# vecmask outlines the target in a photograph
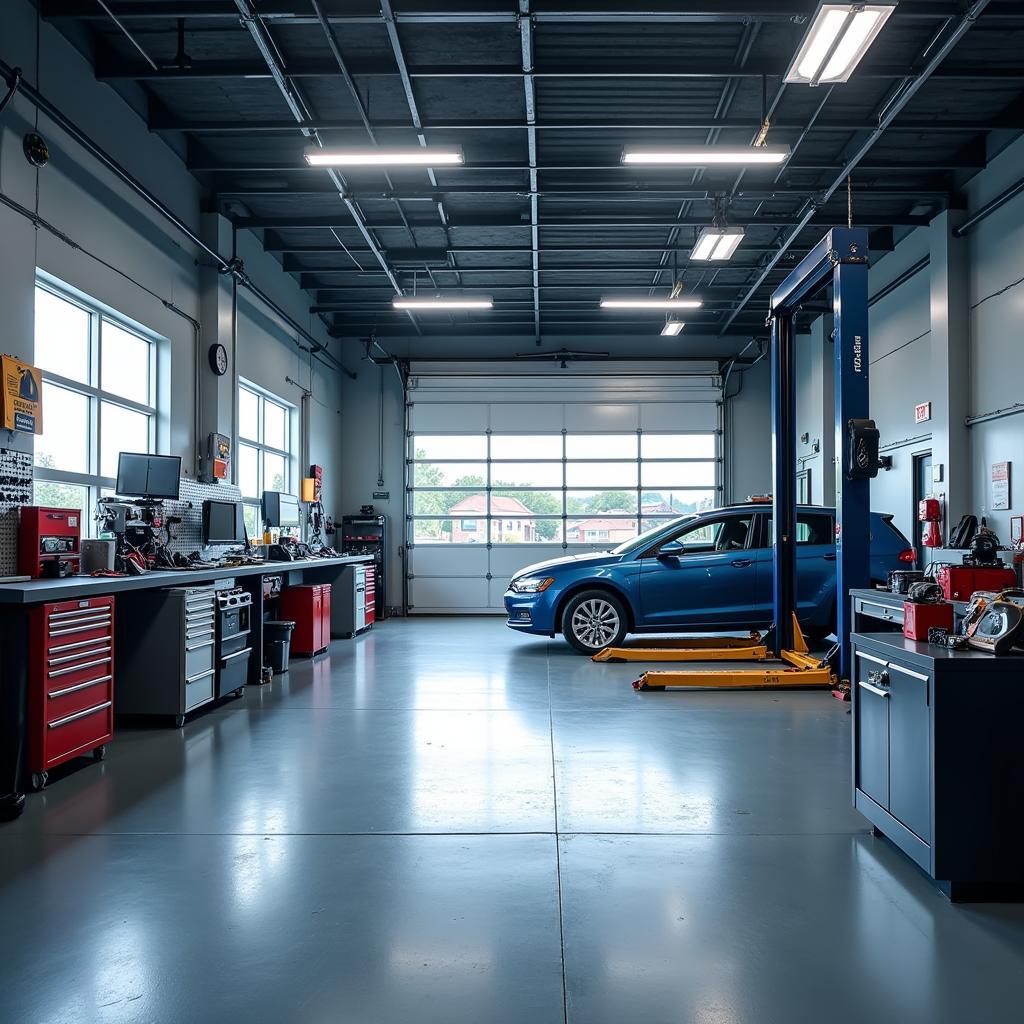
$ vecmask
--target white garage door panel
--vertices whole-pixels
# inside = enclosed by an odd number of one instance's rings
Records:
[[[487,405],[466,403],[452,404],[418,400],[414,396],[410,414],[410,427],[415,433],[428,434],[435,432],[457,431],[467,433],[484,433],[489,427],[489,410]]]
[[[639,406],[632,404],[565,404],[565,426],[568,431],[602,431],[615,432],[636,430],[639,425]]]
[[[490,425],[492,431],[504,433],[527,432],[559,432],[563,427],[564,416],[562,403],[548,404],[531,403],[525,406],[521,404],[495,404],[491,406]]]
[[[504,615],[504,595],[507,588],[507,581],[495,578],[489,581],[489,607],[494,610],[500,610]]]
[[[568,553],[561,544],[539,545],[496,545],[491,550],[491,573],[496,577],[501,577],[507,580],[522,568],[540,562],[563,557]]]
[[[488,554],[486,546],[439,544],[417,544],[412,549],[415,566],[414,572],[418,576],[468,576],[485,577],[488,571]]]
[[[717,429],[717,405],[707,402],[693,403],[653,403],[645,404],[640,407],[640,425],[643,430],[669,432],[710,431]]]
[[[417,576],[409,582],[410,603],[412,612],[449,611],[480,611],[489,609],[488,581],[484,579],[459,579],[422,577]]]

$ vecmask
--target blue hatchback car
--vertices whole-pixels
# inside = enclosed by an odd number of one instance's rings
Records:
[[[529,566],[515,574],[504,597],[509,627],[522,632],[550,636],[560,632],[580,653],[591,654],[620,642],[627,633],[731,631],[766,628],[772,621],[771,505],[748,503],[688,515],[657,527],[606,552],[565,557]],[[825,636],[835,628],[835,509],[813,506],[797,506],[798,617],[809,636]],[[891,569],[912,567],[916,552],[886,514],[871,513],[871,579],[885,582]]]

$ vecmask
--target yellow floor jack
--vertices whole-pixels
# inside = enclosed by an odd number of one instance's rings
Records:
[[[793,649],[781,651],[778,659],[756,668],[655,670],[643,673],[632,685],[634,689],[644,691],[683,688],[721,688],[751,690],[812,687],[829,689],[837,686],[838,680],[831,666],[838,644],[821,657],[811,655],[795,614],[793,618]],[[678,654],[684,652],[691,656],[684,658],[645,658],[641,660],[724,660],[732,657],[731,653],[745,649],[732,642],[738,640],[746,644],[746,650],[756,652],[744,655],[745,660],[766,661],[768,647],[762,642],[766,637],[753,633],[750,639],[730,638],[717,641],[718,646],[709,646],[709,638],[674,641],[672,647],[661,650]],[[640,660],[613,657],[602,658],[598,655],[593,660]],[[619,650],[639,652],[637,648]],[[755,635],[759,643],[752,642]]]
[[[709,637],[659,638],[653,641],[654,646],[608,647],[592,656],[594,662],[662,661],[667,662],[731,660],[765,660],[768,650],[761,633],[753,631],[747,637]]]

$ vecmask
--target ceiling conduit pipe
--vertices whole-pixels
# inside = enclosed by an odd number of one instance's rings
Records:
[[[1024,178],[1022,178],[991,200],[970,216],[953,230],[954,237],[963,237],[975,226],[1015,197],[1024,191]]]
[[[341,364],[316,337],[300,325],[282,308],[247,277],[239,264],[226,259],[202,240],[186,223],[82,130],[22,77],[19,71],[0,59],[0,73],[10,86],[17,84],[18,93],[26,98],[39,111],[167,221],[199,251],[214,262],[220,272],[235,275],[239,283],[248,290],[286,325],[309,343],[308,351],[314,355],[323,354],[333,368],[355,379],[355,375]]]
[[[955,26],[940,44],[940,38],[950,22],[945,23],[925,50],[925,56],[935,45],[939,47],[919,74],[909,75],[897,86],[892,98],[880,115],[878,123],[851,158],[846,162],[830,186],[813,201],[808,202],[797,224],[770,259],[764,269],[727,318],[720,334],[726,331],[740,312],[764,283],[775,266],[813,217],[819,206],[824,205],[844,182],[889,126],[972,26],[988,4],[990,0],[976,0],[956,21]]]

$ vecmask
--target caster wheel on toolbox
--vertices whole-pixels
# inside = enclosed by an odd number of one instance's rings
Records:
[[[92,750],[92,757],[93,761],[98,762],[105,760],[107,753],[107,749],[106,745],[102,745]]]
[[[243,697],[244,693],[244,688],[239,688],[234,691],[234,697],[239,699]]]
[[[41,791],[46,787],[48,780],[48,772],[43,771],[41,772],[32,772],[30,780],[32,789],[37,792]]]
[[[0,798],[0,822],[11,821],[17,818],[23,813],[25,801],[25,796],[22,792],[15,794],[9,794]]]
[[[175,728],[182,728],[185,723],[185,715],[177,715],[174,719],[174,724]]]

